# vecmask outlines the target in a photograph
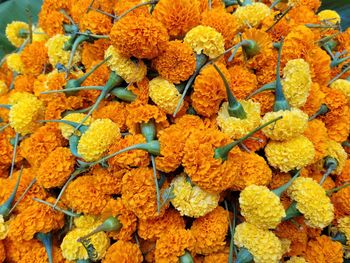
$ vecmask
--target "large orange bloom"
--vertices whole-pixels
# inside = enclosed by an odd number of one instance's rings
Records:
[[[230,74],[230,87],[233,93],[236,97],[238,99],[244,99],[251,93],[255,90],[257,89],[258,85],[257,78],[255,74],[250,71],[245,67],[241,66],[233,66],[228,69],[228,70]]]
[[[80,21],[80,30],[84,32],[84,31],[88,30],[92,32],[94,34],[100,34],[105,35],[109,34],[113,24],[112,23],[112,18],[109,17],[96,11],[92,11],[92,10],[87,13],[83,14],[83,15]]]
[[[306,102],[304,106],[301,109],[310,116],[311,116],[316,113],[324,102],[325,95],[321,89],[318,83],[314,82],[313,82],[311,86],[310,92]]]
[[[48,64],[48,58],[47,49],[44,41],[39,41],[41,42],[34,42],[26,46],[23,50],[21,54],[21,59],[24,65],[25,71],[26,73],[31,74],[36,76],[42,73],[43,70],[46,64]]]
[[[320,160],[325,157],[327,146],[327,141],[329,140],[327,130],[324,123],[320,120],[316,119],[313,120],[308,122],[308,124],[307,128],[304,132],[304,134],[313,144],[315,149],[315,153],[314,162],[316,162]]]
[[[329,237],[324,235],[318,237],[314,240],[309,241],[305,254],[305,257],[308,262],[313,263],[325,263],[330,262],[335,263],[339,263],[343,262],[343,252],[342,245],[340,242],[334,241]]]
[[[104,53],[106,49],[110,46],[110,40],[106,39],[98,39],[92,43],[84,42],[82,45],[82,52],[81,56],[82,58],[82,62],[86,68],[90,68],[95,61],[100,61],[104,59]]]

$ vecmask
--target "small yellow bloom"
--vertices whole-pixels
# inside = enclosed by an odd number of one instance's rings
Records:
[[[24,69],[24,65],[21,59],[20,54],[17,53],[13,53],[9,55],[6,58],[7,65],[11,71],[19,73],[23,73]]]
[[[20,32],[21,30],[29,32],[29,26],[27,23],[19,21],[13,21],[12,23],[8,24],[5,31],[7,39],[11,42],[11,44],[18,48],[19,47],[21,46],[26,39],[28,37],[24,36],[24,37],[20,35]]]
[[[62,123],[60,123],[59,126],[60,129],[63,137],[67,139],[74,134],[75,135],[80,136],[81,134],[80,132],[70,125]],[[67,115],[61,120],[64,120],[79,123],[84,119],[86,115],[82,113],[72,113]],[[92,120],[91,116],[89,116],[85,122],[83,124],[88,126],[89,125],[91,124]]]
[[[341,23],[341,18],[339,14],[335,11],[331,10],[323,10],[317,14],[319,19],[326,22],[335,24],[340,23]]]
[[[44,31],[42,28],[38,27],[39,28],[33,28],[33,42],[47,41],[49,37]]]
[[[335,81],[330,85],[330,88],[341,91],[345,94],[348,100],[349,103],[350,101],[350,81],[343,79],[339,79]]]
[[[266,5],[262,3],[257,3],[259,2],[244,6],[239,6],[234,14],[238,21],[240,26],[245,26],[250,25],[248,26],[254,27],[258,26],[262,20],[271,15],[272,10]]]
[[[346,152],[340,143],[338,143],[332,140],[327,141],[327,145],[326,156],[332,157],[337,160],[338,164],[336,170],[332,173],[339,175],[341,174],[346,162],[347,158],[347,154]]]
[[[8,228],[9,228],[8,222],[5,222],[3,216],[4,215],[0,215],[0,240],[4,240],[6,237],[8,232]]]

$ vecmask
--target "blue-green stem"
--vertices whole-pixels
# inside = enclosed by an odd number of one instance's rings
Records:
[[[78,154],[78,152],[77,148],[79,143],[80,137],[76,135],[71,135],[69,138],[69,148],[71,152],[75,157],[80,158],[82,157]]]
[[[342,144],[343,147],[350,147],[350,142],[348,141],[344,141]]]
[[[247,117],[246,113],[242,105],[236,98],[233,94],[226,78],[222,72],[216,65],[215,62],[213,65],[216,70],[219,74],[223,81],[225,86],[226,92],[228,99],[228,112],[231,117],[235,117],[241,119],[246,119]]]
[[[184,255],[180,256],[179,259],[179,263],[194,263],[194,261],[192,255],[187,251],[185,251]]]
[[[290,110],[290,107],[288,102],[287,101],[283,92],[280,74],[281,55],[282,51],[283,43],[283,38],[281,41],[281,45],[278,52],[278,61],[276,71],[276,81],[275,98],[275,102],[273,108],[274,112],[280,111],[281,110],[285,111],[286,110]]]
[[[110,94],[113,95],[119,99],[123,101],[129,102],[133,102],[134,101],[137,99],[137,95],[135,94],[131,91],[126,88],[118,87],[111,90]]]
[[[283,118],[280,116],[270,121],[269,121],[250,132],[246,135],[236,141],[230,143],[224,146],[216,148],[214,152],[214,158],[218,159],[227,160],[228,155],[229,153],[233,148],[241,143],[247,139],[252,136],[257,132],[269,125]]]
[[[311,116],[310,116],[308,120],[311,121],[321,115],[322,115],[326,114],[329,110],[329,109],[326,104],[322,104],[320,107],[320,108],[316,113]]]
[[[294,201],[293,201],[286,211],[286,215],[283,219],[283,221],[286,221],[298,216],[302,215],[299,210],[298,210],[296,206],[297,206],[297,203]]]
[[[70,110],[64,111],[61,115],[62,117],[66,117],[68,115],[75,113],[85,113],[89,111],[92,107],[92,106],[89,107],[77,110]]]
[[[75,92],[83,90],[102,90],[104,86],[80,86],[82,87],[68,88],[67,88],[59,90],[50,90],[39,93],[41,94],[47,94],[58,93],[62,93]]]
[[[321,186],[327,178],[338,166],[338,161],[334,158],[329,156],[324,159],[324,166],[323,166],[326,170],[326,171],[323,175],[319,183]]]
[[[38,232],[40,233],[36,233],[35,236],[37,239],[41,241],[45,248],[48,258],[48,262],[50,263],[54,263],[53,260],[52,242],[52,234],[50,233],[44,233]]]
[[[40,120],[37,122],[47,123],[45,122],[61,123],[72,126],[73,128],[77,129],[82,133],[83,133],[87,130],[89,126],[83,125],[82,125],[79,123],[78,123],[71,121],[60,119],[62,120]]]
[[[243,48],[246,55],[250,58],[256,55],[260,52],[260,48],[256,41],[252,40],[242,40],[241,42],[234,46],[234,50],[228,60],[230,62],[232,61],[236,54],[239,48],[241,47]]]
[[[196,55],[196,69],[194,73],[190,78],[186,84],[186,85],[179,101],[175,110],[173,114],[174,117],[176,117],[176,115],[180,109],[186,95],[189,89],[192,85],[192,84],[204,65],[205,65],[208,60],[208,57],[205,55],[201,53],[202,54]]]
[[[331,80],[329,81],[327,85],[330,85],[337,80],[344,74],[350,70],[350,66],[345,67],[337,76],[336,76]]]
[[[89,259],[80,259],[75,262],[77,263],[89,263],[93,262]]]
[[[238,5],[238,2],[235,0],[225,0],[223,1],[224,3],[226,8],[234,5]]]
[[[15,198],[20,182],[22,176],[23,168],[23,166],[20,171],[19,175],[17,179],[16,184],[12,192],[6,201],[1,205],[0,206],[0,215],[2,215],[5,219],[6,220],[10,214],[12,204]]]
[[[76,51],[80,44],[86,41],[90,40],[91,37],[86,35],[80,35],[74,39],[74,42],[71,49],[69,61],[68,61],[66,77],[68,77],[68,75],[71,69],[72,61],[73,63],[73,58],[76,52]],[[69,46],[68,44],[67,46]],[[69,40],[68,41],[69,43]]]
[[[9,110],[11,109],[12,105],[6,104],[0,104],[0,108],[3,108]]]
[[[341,190],[342,189],[346,188],[350,186],[350,183],[346,183],[348,184],[344,184],[340,186],[326,191],[328,196],[332,195],[333,193]]]
[[[5,126],[0,127],[0,132],[1,132],[10,126],[9,122],[8,124],[3,125]]]
[[[136,9],[146,5],[151,5],[155,4],[159,2],[159,0],[154,0],[146,2],[145,2],[138,4],[127,10],[123,13],[117,17],[115,18],[115,22],[119,20],[125,16],[129,13],[135,10]]]
[[[256,95],[265,91],[274,91],[276,88],[276,82],[274,81],[269,83],[268,83],[264,85],[260,88],[256,90],[247,96],[246,99],[249,99]]]
[[[346,56],[348,57],[340,58],[336,58],[332,60],[331,65],[332,68],[339,66],[340,64],[348,60],[349,58],[350,60],[350,56]]]
[[[70,34],[74,34],[78,32],[79,30],[79,29],[76,25],[72,24],[73,25],[65,24],[63,26],[65,33]]]
[[[44,204],[51,207],[56,210],[65,214],[72,217],[80,217],[81,215],[82,214],[77,214],[71,211],[63,209],[57,206],[55,208],[54,205],[48,202],[37,198],[33,198],[34,201]]]
[[[344,233],[338,232],[333,238],[332,236],[332,240],[335,241],[339,242],[344,245],[348,244],[347,243],[347,239],[345,234]]]
[[[8,213],[10,216],[11,214],[18,205],[23,199],[28,192],[31,188],[36,182],[37,181],[35,177],[29,184],[26,188],[25,190],[18,199],[12,207]]]
[[[299,177],[301,170],[297,170],[299,171],[296,171],[294,176],[285,184],[276,189],[275,189],[271,191],[279,197],[281,197],[281,196],[283,193],[284,192],[288,189],[293,182]]]
[[[245,248],[244,247],[240,249],[237,256],[235,263],[251,263],[253,260],[254,259],[252,254]]]
[[[318,24],[305,24],[306,27],[311,28],[315,28],[330,29],[338,29],[339,27],[338,25],[334,24],[334,25]]]
[[[12,176],[14,169],[15,162],[17,151],[17,147],[19,140],[19,133],[16,133],[14,143],[13,150],[12,163],[11,161],[10,175],[9,177],[11,180]]]

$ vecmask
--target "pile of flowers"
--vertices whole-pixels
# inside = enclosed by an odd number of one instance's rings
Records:
[[[7,39],[18,49],[1,60],[0,77],[0,263],[75,262],[129,263],[150,262],[211,262],[268,263],[281,262],[338,263],[350,257],[350,139],[350,29],[342,31],[340,27],[341,17],[332,10],[319,11],[320,0],[155,0],[151,1],[129,0],[44,0],[37,25],[14,21],[6,26]]]

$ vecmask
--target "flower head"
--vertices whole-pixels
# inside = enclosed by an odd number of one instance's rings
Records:
[[[313,144],[315,149],[315,155],[314,162],[318,161],[322,159],[326,156],[327,144],[329,140],[327,132],[327,129],[322,121],[318,119],[314,119],[314,120],[308,122],[308,125],[303,135],[309,139]]]
[[[241,213],[245,218],[247,222],[252,224],[262,229],[271,229],[275,228],[281,221],[284,216],[285,218],[285,212],[280,200],[278,196],[272,192],[265,186],[250,185],[243,190],[240,194],[239,203],[240,203]]]
[[[345,94],[349,102],[350,100],[350,81],[342,79],[339,79],[335,81],[330,85],[330,88],[341,91]]]
[[[305,259],[310,263],[330,262],[335,263],[339,263],[343,262],[343,251],[341,243],[334,241],[329,237],[324,235],[316,237],[316,238],[309,241],[305,255]]]
[[[102,263],[112,263],[116,262],[125,263],[139,263],[143,262],[143,256],[138,245],[133,243],[121,240],[119,240],[111,246],[109,248],[103,260],[102,259]]]
[[[244,6],[239,6],[234,14],[237,19],[240,26],[245,26],[250,25],[248,26],[254,27],[258,26],[264,18],[268,17],[271,13],[272,12],[270,8],[266,5],[262,3],[257,3],[259,2]]]
[[[317,14],[318,18],[322,21],[322,20],[328,22],[335,24],[340,24],[341,20],[341,18],[339,14],[335,11],[325,9],[327,10],[323,10]]]
[[[302,134],[307,127],[308,115],[302,111],[296,108],[292,108],[291,110],[284,110],[286,111],[281,110],[276,112],[269,112],[265,114],[262,120],[262,123],[265,123],[277,117],[282,116],[283,118],[271,126],[266,127],[262,130],[266,136],[274,140],[282,141],[291,139],[296,137]]]
[[[23,50],[20,55],[24,66],[24,73],[36,76],[40,75],[48,62],[49,61],[48,52],[44,41],[40,41],[42,42],[34,42],[30,44],[26,45],[26,46]]]
[[[33,132],[43,124],[36,121],[43,119],[45,110],[43,102],[33,95],[28,93],[24,93],[26,94],[20,97],[11,107],[9,115],[10,125],[14,128],[16,132],[22,134],[20,135],[25,135]],[[17,96],[15,92],[13,96]]]
[[[19,47],[23,44],[27,37],[24,35],[25,36],[21,36],[21,31],[27,32],[28,31],[29,33],[29,26],[27,23],[19,21],[14,21],[12,22],[6,26],[6,30],[5,31],[7,39],[11,42],[11,44],[18,48]]]
[[[157,106],[162,109],[169,114],[170,114],[174,113],[181,96],[179,92],[176,88],[174,84],[160,77],[159,77],[152,79],[149,83],[149,95],[150,97]]]
[[[160,76],[173,83],[178,84],[182,81],[186,80],[194,73],[196,66],[196,61],[194,53],[191,46],[178,40],[169,41],[164,49],[152,62],[156,70],[159,72]]]
[[[241,248],[243,247],[247,249],[253,256],[255,262],[260,263],[266,263],[279,262],[283,254],[281,241],[270,231],[261,229],[249,223],[246,222],[239,224],[236,228],[234,236],[234,241],[237,246]]]
[[[12,53],[6,57],[6,59],[7,65],[9,69],[15,72],[22,73],[24,72],[24,65],[22,60],[20,54],[16,53]]]
[[[331,199],[335,209],[335,213],[337,217],[340,217],[346,215],[350,215],[350,187],[346,187],[333,194]]]
[[[202,53],[206,55],[210,58],[215,58],[221,54],[225,51],[224,46],[224,39],[222,35],[214,29],[212,27],[199,25],[188,31],[184,39],[184,42],[190,45],[194,51],[198,54]]]
[[[59,126],[60,129],[63,137],[67,139],[69,139],[70,136],[74,135],[81,136],[81,134],[79,131],[74,129],[74,127],[64,123],[60,123]],[[66,115],[62,120],[70,121],[72,122],[79,123],[83,120],[86,115],[82,113],[73,113]],[[82,124],[84,125],[90,125],[92,121],[92,118],[89,116],[87,120]]]
[[[303,59],[295,59],[287,62],[287,63],[283,70],[283,78],[282,82],[283,92],[290,105],[293,107],[299,108],[305,104],[312,84],[309,64]]]
[[[276,141],[270,141],[265,148],[265,153],[267,158],[270,165],[281,170],[283,172],[287,172],[296,169],[300,169],[305,166],[312,163],[315,155],[315,150],[312,142],[305,137],[301,135],[300,136],[293,138],[289,140],[280,142]]]
[[[347,158],[347,154],[341,144],[336,142],[332,140],[328,140],[327,142],[327,146],[326,155],[327,156],[334,158],[337,162],[337,167],[333,173],[339,175],[340,175],[345,165]]]
[[[107,65],[127,82],[129,83],[132,82],[138,82],[142,80],[145,76],[147,72],[147,68],[142,60],[135,64],[132,60],[127,57],[123,55],[113,46],[109,46],[105,52],[105,56],[106,58],[110,56],[113,56],[107,61]]]
[[[288,189],[288,194],[291,198],[297,202],[297,208],[304,216],[306,220],[306,224],[312,227],[323,228],[330,224],[334,217],[333,206],[331,202],[324,189],[317,182],[310,178],[301,177],[296,179],[293,183]]]
[[[109,34],[113,25],[112,23],[112,19],[109,17],[96,11],[92,10],[91,10],[87,13],[83,14],[79,23],[80,29],[83,32],[87,30],[91,31],[94,34],[99,34],[103,35],[105,34]]]
[[[174,179],[171,184],[174,188],[174,192],[175,198],[171,200],[172,205],[180,212],[182,216],[184,215],[197,218],[205,215],[210,212],[218,206],[220,196],[217,194],[212,194],[207,192],[203,190],[199,187],[191,184],[191,182],[187,180],[184,174],[178,176]]]
[[[120,132],[118,126],[109,119],[99,119],[92,122],[87,131],[82,135],[79,141],[78,147],[78,153],[87,161],[94,161],[98,160],[114,141],[120,137]]]

